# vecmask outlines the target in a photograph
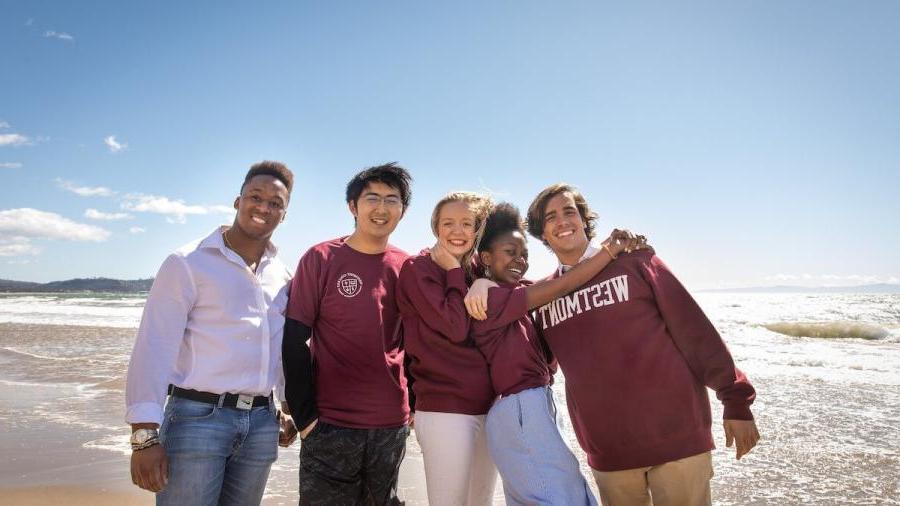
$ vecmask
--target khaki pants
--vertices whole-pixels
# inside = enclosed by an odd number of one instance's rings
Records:
[[[611,472],[592,471],[597,484],[602,506],[608,506],[707,506],[711,505],[710,483],[713,473],[710,451],[704,453],[654,466]]]

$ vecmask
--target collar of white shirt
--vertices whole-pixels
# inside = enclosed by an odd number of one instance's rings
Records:
[[[600,251],[599,248],[594,247],[589,244],[586,249],[584,253],[581,257],[578,262],[579,263],[587,259],[592,257]],[[559,264],[557,275],[561,275],[571,269],[574,266],[572,265]]]
[[[223,234],[226,231],[231,227],[227,225],[222,225],[199,243],[199,248],[208,248],[219,249],[228,258],[230,251],[236,254],[236,252],[227,247],[224,241]],[[269,240],[261,260],[273,257],[277,255],[278,249],[276,245],[270,240]]]

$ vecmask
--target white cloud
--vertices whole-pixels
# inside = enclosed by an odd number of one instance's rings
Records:
[[[132,216],[126,213],[106,213],[95,209],[90,208],[85,211],[84,216],[89,219],[109,221],[128,219],[132,218]]]
[[[146,232],[146,229],[142,227],[134,226],[129,228],[129,232],[132,234],[138,234]]]
[[[107,197],[115,195],[115,192],[108,188],[104,187],[89,187],[79,186],[72,182],[57,177],[54,181],[55,181],[59,187],[63,189],[84,197],[90,197],[94,196]]]
[[[18,146],[28,144],[31,142],[28,137],[17,133],[10,134],[0,134],[0,146]]]
[[[12,236],[6,237],[0,236],[0,256],[12,256],[35,255],[40,254],[40,249],[32,245],[29,238],[18,236]]]
[[[52,30],[44,31],[43,37],[48,38],[55,38],[67,41],[73,41],[75,37],[65,32],[57,32]]]
[[[219,205],[208,206],[196,205],[190,205],[181,200],[172,200],[167,197],[141,194],[129,194],[124,197],[122,204],[123,209],[135,212],[147,212],[165,215],[168,222],[173,223],[185,223],[187,215],[204,215],[216,213],[233,212],[233,208]]]
[[[235,210],[233,206],[213,205],[208,207],[209,211],[212,213],[230,214],[234,214]]]
[[[30,208],[19,208],[0,211],[0,239],[8,256],[26,254],[37,254],[38,250],[31,245],[30,240],[34,238],[80,241],[102,242],[108,239],[110,232],[100,227],[75,222],[58,214]]]
[[[24,165],[23,164],[18,162],[4,162],[0,163],[0,169],[16,169],[20,168]]]
[[[120,143],[116,141],[116,137],[114,134],[104,138],[104,144],[109,148],[110,152],[115,153],[125,150],[129,146],[125,143]]]
[[[0,129],[6,129],[10,128],[10,124],[5,121],[0,120]]]

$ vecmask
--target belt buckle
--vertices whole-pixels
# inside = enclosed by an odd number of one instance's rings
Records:
[[[242,410],[249,410],[253,407],[254,396],[250,395],[243,394],[239,394],[236,403],[236,408]]]

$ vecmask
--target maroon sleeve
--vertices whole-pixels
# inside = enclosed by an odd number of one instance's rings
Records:
[[[460,267],[445,272],[438,272],[418,264],[428,259],[420,257],[415,261],[408,261],[401,270],[399,276],[399,291],[417,311],[424,324],[449,340],[456,343],[464,342],[468,338],[470,321],[463,300],[467,290],[464,272]]]
[[[638,257],[642,276],[650,285],[661,315],[677,347],[693,372],[706,386],[716,391],[718,399],[724,404],[724,419],[753,420],[750,406],[755,398],[755,390],[744,373],[736,368],[729,350],[712,324],[686,289],[658,257],[649,254]]]
[[[478,327],[478,332],[484,332],[504,327],[518,320],[529,312],[527,297],[526,286],[507,287],[493,287],[489,289],[488,296],[487,319],[482,321],[474,321],[472,325]]]
[[[309,327],[314,328],[318,313],[319,303],[323,294],[323,288],[321,278],[324,261],[323,254],[314,247],[309,249],[300,260],[291,283],[290,292],[286,315],[287,317],[298,321]]]

